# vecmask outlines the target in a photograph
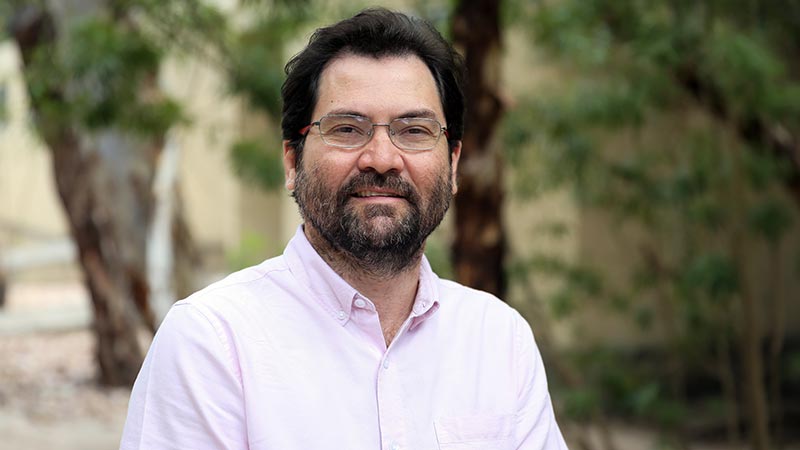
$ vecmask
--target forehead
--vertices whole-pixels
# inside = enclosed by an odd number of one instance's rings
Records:
[[[433,117],[444,123],[444,115],[439,94],[432,73],[421,59],[414,55],[377,58],[346,54],[332,60],[323,71],[320,78],[317,103],[312,116],[315,120],[326,114],[337,113],[346,113],[363,115],[375,121],[382,121],[401,116],[413,111],[429,111]]]

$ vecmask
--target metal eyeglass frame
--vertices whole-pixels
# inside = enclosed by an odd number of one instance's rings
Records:
[[[439,121],[435,119],[424,117],[404,117],[396,118],[388,123],[374,123],[364,116],[348,114],[329,114],[321,117],[320,120],[313,122],[299,130],[300,134],[305,137],[313,126],[320,127],[321,122],[326,118],[337,117],[345,117],[363,119],[371,124],[371,131],[366,135],[368,140],[358,145],[349,146],[328,142],[325,138],[326,134],[320,129],[320,135],[324,143],[331,146],[339,148],[353,149],[361,147],[369,143],[374,136],[374,128],[377,126],[386,126],[390,141],[398,148],[406,151],[417,152],[429,151],[436,147],[443,134],[449,139],[449,134],[447,128],[441,125]],[[391,126],[393,122],[409,119],[422,119],[431,121],[437,124],[440,131],[436,138],[436,140],[430,147],[420,148],[409,148],[398,144],[395,140],[396,133],[392,130]]]

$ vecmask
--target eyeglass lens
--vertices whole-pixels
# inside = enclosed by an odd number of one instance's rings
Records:
[[[379,124],[374,124],[368,119],[364,117],[347,115],[330,115],[322,117],[318,124],[323,139],[328,145],[353,148],[365,145],[371,138],[374,132],[374,126]],[[400,148],[411,150],[426,150],[434,147],[440,137],[442,127],[437,121],[425,118],[399,118],[391,121],[389,125],[389,135],[392,142]]]

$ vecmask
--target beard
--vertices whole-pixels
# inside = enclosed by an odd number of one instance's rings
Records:
[[[300,162],[298,166],[293,196],[298,204],[302,217],[335,249],[346,254],[348,262],[358,269],[377,276],[387,276],[411,267],[420,257],[426,239],[441,222],[449,207],[452,197],[452,181],[447,172],[436,180],[428,198],[423,198],[413,186],[396,174],[383,175],[376,172],[362,172],[350,179],[336,193],[324,184],[322,171],[316,167],[306,171]],[[357,207],[353,199],[356,192],[370,188],[387,189],[400,195],[405,201],[406,205],[368,204]]]

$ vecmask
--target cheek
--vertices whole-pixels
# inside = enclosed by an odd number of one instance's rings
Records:
[[[342,160],[336,158],[326,157],[320,157],[315,154],[305,154],[301,163],[303,170],[307,175],[307,181],[327,190],[332,190],[335,192],[340,185],[347,179],[349,173]]]
[[[305,169],[313,169],[310,173],[321,178],[320,181],[326,184],[337,185],[341,184],[351,177],[355,169],[355,159],[353,155],[345,154],[334,155],[329,154],[323,157],[316,157],[312,160],[304,160],[303,162]]]
[[[425,161],[412,162],[407,165],[412,178],[420,188],[424,187],[428,188],[437,183],[444,177],[450,178],[451,174],[451,166],[447,156],[431,155],[433,157]]]

